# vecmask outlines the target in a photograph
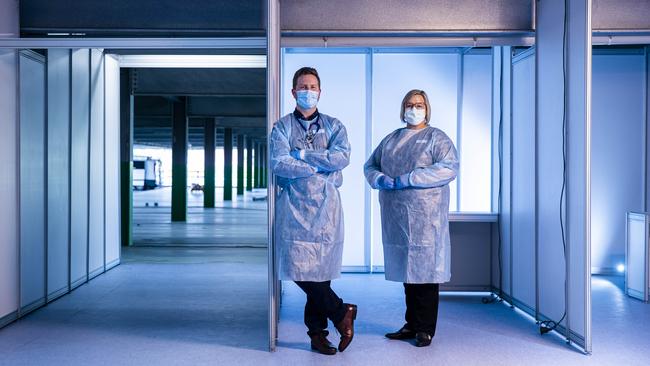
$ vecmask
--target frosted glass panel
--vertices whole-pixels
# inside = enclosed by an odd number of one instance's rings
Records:
[[[460,211],[479,212],[490,212],[491,208],[491,83],[491,71],[492,63],[491,54],[481,54],[479,55],[465,55],[463,71],[463,92],[460,140],[461,147],[460,152]]]
[[[372,149],[374,149],[385,136],[394,130],[403,126],[399,119],[399,115],[402,98],[410,89],[422,89],[428,94],[432,109],[431,118],[431,125],[444,131],[456,145],[457,141],[458,70],[460,56],[454,52],[449,54],[375,54],[373,58],[373,68],[372,83],[373,87],[372,132]],[[373,191],[372,198],[372,260],[373,266],[383,266],[383,251],[381,239],[381,223],[377,191]],[[457,210],[456,191],[456,181],[450,185],[451,191],[450,211]]]
[[[363,169],[366,158],[366,53],[352,53],[308,54],[287,52],[284,56],[282,107],[282,114],[291,113],[295,107],[295,102],[291,94],[293,73],[302,66],[311,66],[318,70],[322,84],[322,91],[319,106],[319,111],[337,118],[346,126],[349,141],[352,147],[351,160],[350,165],[343,171],[344,183],[340,190],[344,213],[345,239],[343,258],[343,266],[367,266],[365,243],[365,198],[366,186]]]

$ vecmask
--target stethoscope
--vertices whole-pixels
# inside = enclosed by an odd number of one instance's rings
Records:
[[[311,123],[307,129],[300,120],[298,121],[300,125],[305,131],[306,133],[305,138],[305,142],[310,145],[312,144],[314,140],[316,135],[319,131],[320,129],[320,125],[319,123],[320,119],[320,115],[318,115],[316,121]],[[315,124],[315,129],[314,127]]]

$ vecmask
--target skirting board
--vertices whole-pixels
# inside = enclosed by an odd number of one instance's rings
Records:
[[[111,262],[106,264],[106,271],[107,271],[115,267],[120,264],[120,259],[117,259]]]
[[[38,309],[46,304],[45,298],[41,298],[27,305],[22,307],[20,311],[20,316],[22,317]]]
[[[75,289],[80,286],[84,284],[85,283],[87,279],[86,276],[84,276],[79,279],[71,283],[71,290]]]
[[[11,323],[16,320],[17,320],[17,313],[15,310],[14,312],[7,314],[7,315],[0,318],[0,328],[1,328]]]
[[[102,266],[97,269],[89,273],[88,278],[89,280],[94,278],[100,275],[104,272],[104,270],[103,266]]]
[[[47,295],[47,303],[54,301],[63,296],[69,292],[69,290],[68,286],[66,286],[62,288],[51,293]]]

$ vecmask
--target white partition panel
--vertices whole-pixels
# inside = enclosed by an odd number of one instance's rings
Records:
[[[492,146],[491,106],[492,60],[491,53],[483,51],[463,55],[463,70],[462,105],[459,135],[460,147],[460,164],[459,185],[460,211],[471,212],[491,212],[491,167],[487,158],[491,156]]]
[[[368,270],[370,261],[365,228],[366,210],[369,193],[363,173],[363,165],[367,157],[366,138],[366,84],[367,78],[366,67],[368,55],[365,51],[331,52],[311,48],[309,54],[287,49],[283,57],[283,72],[282,115],[292,112],[295,107],[295,101],[291,94],[293,72],[304,66],[310,66],[317,69],[322,83],[322,91],[319,103],[319,111],[337,118],[345,125],[352,149],[349,167],[343,170],[344,182],[340,190],[344,213],[345,239],[343,258],[343,265],[347,271]]]
[[[510,162],[511,148],[511,92],[512,56],[510,47],[495,47],[493,51],[493,88],[494,92],[493,101],[494,105],[493,124],[496,145],[493,159],[494,169],[495,191],[493,195],[493,208],[499,215],[496,244],[493,250],[493,259],[492,284],[498,290],[500,295],[505,295],[509,296],[512,292],[511,279],[511,255],[512,249],[511,234],[511,166]]]
[[[16,96],[18,77],[18,56],[16,50],[0,50],[0,103],[0,127],[3,131],[0,135],[0,201],[4,207],[0,212],[0,326],[14,319],[19,306],[19,272],[18,253],[19,249],[18,240],[18,221],[16,213],[18,209],[18,113]]]
[[[591,112],[591,0],[574,0],[566,3],[560,2],[538,2],[536,14],[536,77],[537,142],[538,242],[539,310],[542,316],[557,321],[562,320],[559,330],[573,344],[587,352],[591,352],[591,230]],[[564,224],[564,237],[560,224],[560,205],[562,194],[563,172],[566,172]],[[567,24],[562,23],[566,13]]]
[[[45,303],[46,289],[46,174],[46,104],[46,79],[45,60],[42,55],[29,51],[22,51],[20,55],[20,196],[20,271],[21,314],[25,314]]]
[[[650,223],[648,214],[629,212],[626,216],[626,265],[625,290],[628,295],[648,303],[650,288],[650,262],[649,227]]]
[[[645,109],[645,56],[642,49],[620,51],[604,50],[593,56],[593,110],[592,195],[592,273],[615,274],[617,265],[625,263],[625,222],[624,218],[627,211],[643,212],[644,208],[644,189]],[[615,169],[615,178],[611,175]]]
[[[512,70],[512,207],[512,296],[520,307],[526,307],[529,311],[534,312],[536,308],[535,207],[535,63],[534,52],[527,52],[513,61]]]
[[[105,265],[107,270],[119,263],[121,243],[120,238],[121,234],[120,227],[120,193],[119,189],[120,163],[120,70],[118,60],[111,56],[105,56],[105,63],[105,179],[104,183],[105,191],[105,240],[106,250]]]
[[[104,165],[104,113],[105,109],[104,92],[105,81],[104,68],[104,58],[103,51],[98,49],[91,49],[91,69],[90,74],[91,78],[90,117],[90,168],[89,205],[89,228],[88,257],[89,277],[91,278],[103,272],[105,259],[104,214],[104,176],[105,172]]]
[[[48,246],[47,253],[48,257],[47,272],[48,301],[52,301],[69,291],[70,197],[70,97],[70,49],[49,49],[47,59],[47,80],[48,132],[47,184],[48,188],[47,199],[47,240]]]
[[[427,93],[432,107],[431,120],[431,125],[441,129],[457,144],[457,124],[458,120],[459,72],[460,57],[458,53],[377,53],[373,56],[372,75],[372,150],[376,147],[386,135],[396,129],[404,126],[399,117],[401,102],[405,94],[412,89],[424,89]],[[381,269],[384,259],[383,254],[379,205],[377,192],[373,190],[371,203],[372,219],[372,261],[374,269]],[[451,199],[450,210],[454,212],[457,208],[456,181],[450,185],[451,191]]]
[[[89,132],[90,110],[90,50],[86,49],[72,50],[71,99],[71,197],[71,240],[70,265],[71,287],[74,288],[86,281],[88,272],[87,260],[88,248],[88,194],[89,172]]]

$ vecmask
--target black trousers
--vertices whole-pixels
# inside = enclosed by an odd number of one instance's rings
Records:
[[[341,298],[340,299],[331,288],[331,281],[320,282],[302,281],[294,281],[306,294],[307,298],[304,314],[304,322],[308,329],[308,335],[320,333],[327,329],[327,320],[330,319],[335,325],[342,321],[346,313],[346,309]]]
[[[438,314],[439,296],[439,284],[412,284],[404,283],[406,303],[406,312],[405,316],[406,322],[406,328],[417,332],[424,332],[428,333],[433,337],[435,334]]]

